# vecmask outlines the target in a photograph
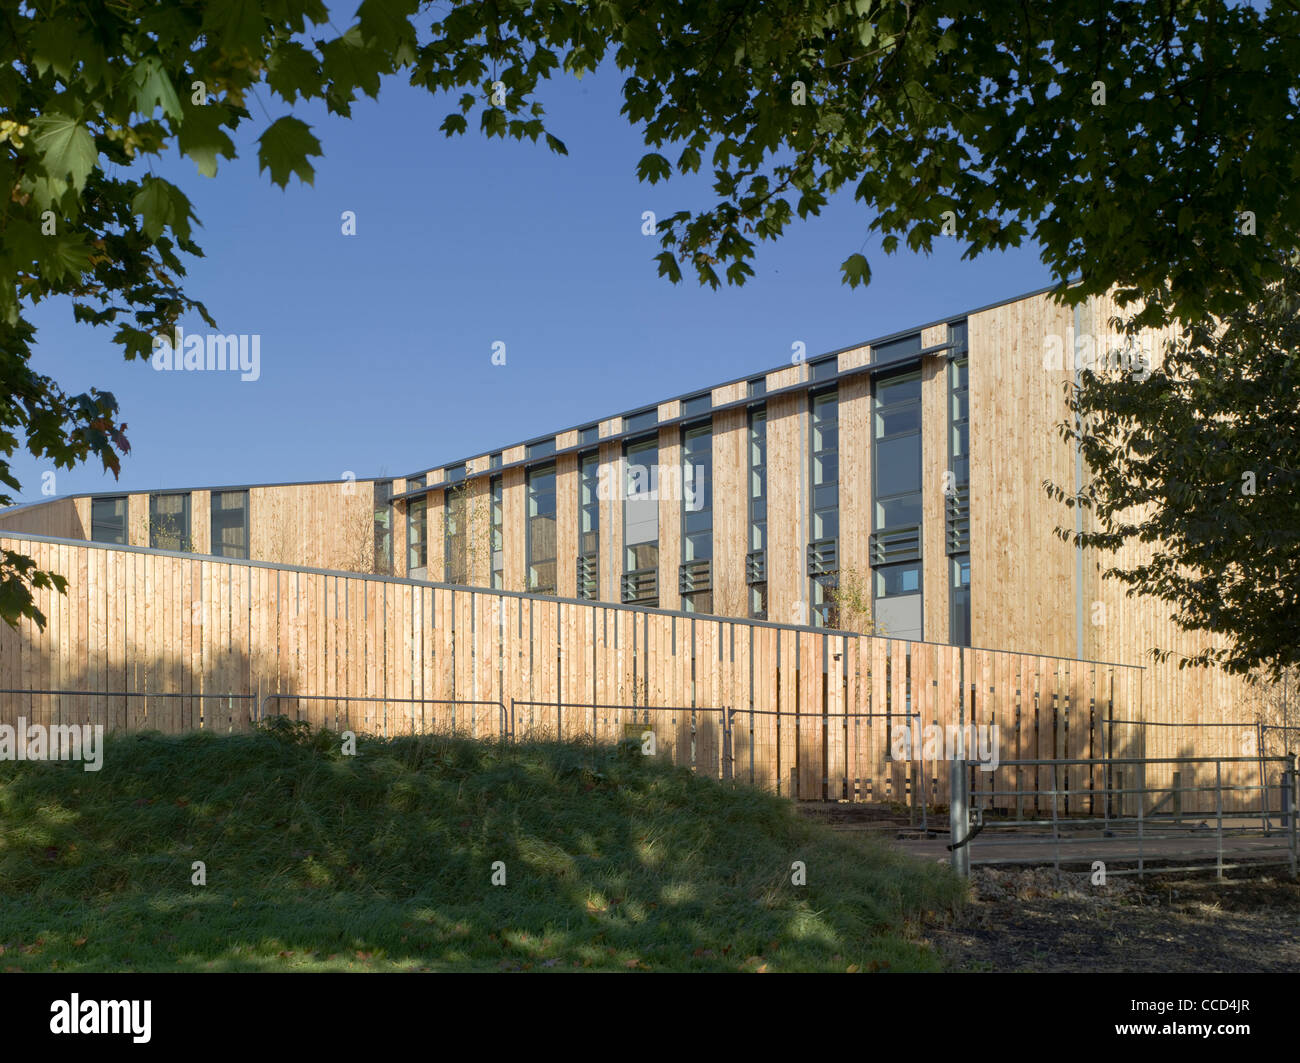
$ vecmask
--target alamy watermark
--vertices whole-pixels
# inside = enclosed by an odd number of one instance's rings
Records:
[[[914,728],[908,725],[897,726],[892,731],[891,755],[894,760],[921,760],[932,763],[944,761],[964,760],[978,764],[980,771],[995,771],[1000,763],[998,725],[944,725],[931,724],[921,728]]]
[[[151,362],[155,371],[228,371],[239,372],[241,381],[256,381],[260,376],[260,334],[197,334],[186,336],[182,327],[176,326],[173,336],[154,336]]]
[[[601,464],[598,476],[597,494],[601,500],[650,502],[662,499],[684,502],[683,508],[690,513],[704,509],[706,466],[687,462],[681,465],[639,464],[627,463],[623,491],[619,492],[617,464]]]
[[[16,726],[0,723],[0,760],[19,761],[54,761],[83,760],[85,771],[97,771],[102,768],[104,725],[54,725],[49,727],[39,724],[28,725],[26,718],[19,716]]]

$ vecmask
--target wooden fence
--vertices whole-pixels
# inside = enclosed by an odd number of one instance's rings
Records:
[[[67,596],[40,591],[37,602],[49,621],[43,633],[25,621],[16,632],[0,624],[0,687],[25,693],[0,693],[0,723],[101,723],[110,729],[246,731],[266,695],[279,695],[271,711],[371,732],[394,734],[453,727],[483,738],[502,733],[503,706],[518,736],[545,729],[569,737],[621,738],[635,721],[648,719],[666,753],[709,774],[722,775],[727,754],[736,779],[803,799],[909,802],[919,785],[927,802],[946,803],[949,772],[938,737],[959,724],[964,689],[967,723],[996,728],[999,760],[1162,755],[1143,727],[1107,727],[1110,720],[1144,720],[1141,668],[817,631],[813,629],[556,599],[30,537],[0,539],[70,579]],[[977,773],[976,790],[1050,790],[1046,768],[1003,768]],[[1082,792],[1102,786],[1100,765],[1070,768],[1071,789]],[[1084,792],[1061,811],[1100,811]],[[33,694],[41,690],[91,691],[93,696]],[[1042,811],[1043,799],[1029,795],[1021,805]]]

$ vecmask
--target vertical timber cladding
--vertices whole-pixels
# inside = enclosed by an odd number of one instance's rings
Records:
[[[950,638],[949,613],[949,593],[951,577],[946,548],[946,516],[945,475],[949,468],[949,373],[946,353],[922,359],[921,372],[922,516],[922,540],[923,638],[937,642],[948,642]],[[928,328],[922,331],[922,347],[927,348],[948,342],[947,324]]]
[[[1044,352],[1049,342],[1060,342],[1068,350],[1073,344],[1073,312],[1039,295],[968,316],[970,405],[971,609],[973,646],[1018,647],[1036,654],[1075,655],[1075,548],[1052,534],[1056,527],[1073,527],[1073,510],[1048,498],[1041,483],[1074,484],[1073,448],[1058,435],[1057,426],[1064,418],[1068,369],[1045,368]]]
[[[559,454],[556,459],[556,578],[557,595],[561,597],[578,597],[577,561],[580,550],[578,521],[579,497],[578,454]],[[571,430],[556,436],[556,450],[578,445],[579,431]]]
[[[520,468],[502,470],[503,540],[503,577],[504,589],[522,591],[527,587],[527,506],[525,470]],[[520,445],[502,451],[502,460],[504,465],[525,460],[526,446]]]
[[[867,373],[840,380],[838,388],[840,541],[839,546],[840,583],[847,593],[863,596],[869,604],[872,594],[869,546],[872,527],[871,426],[870,406],[871,384]],[[840,372],[857,369],[870,361],[870,347],[860,347],[839,354],[838,367]]]
[[[491,477],[473,475],[488,470],[490,457],[485,455],[468,460],[466,464],[467,474],[475,478],[464,480],[466,518],[465,523],[466,579],[469,584],[481,587],[491,587]],[[439,554],[445,543],[435,532],[440,525],[431,520],[429,526],[429,550],[431,555]]]
[[[955,723],[958,661],[967,657],[969,721],[999,724],[1003,754],[1097,753],[1098,698],[1121,720],[1141,711],[1133,670],[1072,662],[693,616],[610,608],[603,604],[503,596],[488,590],[440,587],[375,577],[277,569],[253,563],[9,537],[3,542],[70,578],[67,597],[39,589],[36,602],[50,620],[44,632],[27,622],[0,631],[0,666],[14,686],[122,692],[257,693],[483,699],[604,700],[701,709],[735,706],[738,779],[787,794],[865,799],[901,799],[919,780],[891,767],[885,722],[874,718],[840,726],[841,694],[846,684],[860,711],[903,713],[910,673],[911,701],[925,723]],[[0,695],[2,717],[105,723],[108,727],[239,730],[250,723],[250,702],[95,697],[76,700]],[[494,707],[355,704],[288,700],[277,710],[328,724],[334,712],[366,730],[402,731],[455,724],[478,735],[496,734],[500,714]],[[696,766],[721,764],[710,714],[698,712]],[[687,712],[656,719],[656,728],[679,757],[687,757]],[[555,710],[541,707],[520,712],[521,737],[530,721],[554,729]],[[941,776],[927,778],[926,792],[941,801],[947,781]],[[586,717],[559,717],[569,735],[587,727]],[[1053,721],[1068,710],[1070,729],[1053,729]],[[633,667],[647,685],[635,691],[629,681]],[[1086,792],[1091,779],[1080,771],[1073,786]]]
[[[74,539],[90,539],[90,498],[80,497],[63,499],[41,504],[35,504],[13,513],[0,515],[0,531]]]
[[[768,567],[769,617],[773,622],[804,624],[809,622],[807,567],[807,481],[809,414],[807,392],[770,397],[767,403],[768,484]],[[766,386],[769,393],[802,381],[807,377],[807,363],[800,364],[766,374]],[[787,666],[787,653],[783,645],[781,653],[783,669]],[[788,667],[794,668],[792,656]]]
[[[746,407],[716,412],[713,416],[712,458],[713,464],[714,544],[712,566],[714,612],[719,615],[741,617],[748,615],[748,599],[745,566],[748,543],[748,428]],[[744,381],[713,390],[712,401],[714,406],[741,400],[746,397],[747,385]]]
[[[621,602],[621,586],[623,570],[623,499],[626,486],[626,476],[620,441],[600,443],[599,518],[599,598],[607,602]],[[622,417],[615,417],[599,423],[599,436],[603,440],[622,431]]]
[[[658,506],[658,606],[663,609],[678,610],[681,606],[678,576],[682,557],[681,539],[682,497],[681,427],[677,424],[660,428],[658,432],[658,459],[657,482],[659,495]],[[673,400],[658,406],[658,419],[662,421],[679,416],[681,405],[680,400]]]
[[[1102,576],[1110,568],[1130,569],[1148,560],[1154,547],[1131,541],[1117,551],[1086,550],[1084,557],[1084,655],[1144,664],[1142,700],[1146,715],[1134,718],[1180,724],[1184,726],[1115,726],[1114,755],[1170,757],[1189,753],[1248,757],[1256,753],[1257,733],[1254,726],[1268,688],[1251,686],[1243,677],[1231,676],[1219,669],[1179,668],[1179,656],[1194,653],[1221,640],[1216,636],[1184,632],[1171,620],[1172,605],[1147,596],[1127,598],[1124,584]],[[1113,320],[1125,313],[1109,298],[1093,298],[1081,308],[1080,325],[1098,360],[1124,343]],[[1175,337],[1171,328],[1141,335],[1141,348],[1156,366],[1163,360],[1164,344]],[[1258,768],[1245,764],[1223,765],[1224,785],[1258,786]],[[1204,765],[1192,780],[1184,769],[1182,785],[1214,786],[1214,765]],[[1157,777],[1148,774],[1148,785],[1172,784],[1172,768],[1165,767]],[[1150,658],[1152,648],[1174,651],[1165,662]],[[1097,530],[1090,513],[1085,515],[1087,530]],[[1214,794],[1199,795],[1212,809]],[[1204,725],[1238,723],[1233,727]],[[1261,475],[1259,490],[1266,489]],[[1185,808],[1191,795],[1184,796]]]

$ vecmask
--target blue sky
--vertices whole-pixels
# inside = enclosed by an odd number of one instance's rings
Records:
[[[96,385],[117,394],[132,446],[118,483],[94,466],[57,471],[57,494],[405,474],[785,363],[796,340],[804,342],[809,356],[1042,287],[1052,280],[1033,247],[962,262],[956,242],[928,255],[883,256],[865,234],[869,215],[845,193],[816,220],[794,223],[781,242],[760,246],[754,277],[742,288],[702,289],[689,274],[676,287],[656,275],[657,238],[641,235],[641,213],[705,207],[714,201],[706,179],[642,185],[634,175],[643,148],[637,131],[619,115],[621,78],[612,70],[581,80],[559,79],[543,89],[550,128],[568,144],[569,156],[555,156],[540,144],[486,140],[474,132],[449,141],[438,129],[448,103],[394,81],[346,120],[298,106],[324,144],[313,186],[276,187],[257,171],[255,137],[286,109],[264,93],[239,141],[240,160],[223,162],[215,179],[201,178],[187,159],[167,159],[156,171],[181,185],[196,206],[205,258],[191,261],[186,290],[206,303],[224,333],[261,334],[261,376],[256,382],[208,373],[159,373],[143,362],[127,363],[110,343],[110,330],[75,324],[69,303],[48,303],[32,315],[39,328],[35,366],[73,393]],[[840,284],[839,262],[862,248],[875,274],[866,290]],[[24,502],[40,501],[40,475],[51,467],[22,454],[15,463]],[[356,211],[357,236],[341,235],[341,213]],[[506,343],[506,366],[491,364],[493,341]],[[208,332],[197,317],[184,326]]]

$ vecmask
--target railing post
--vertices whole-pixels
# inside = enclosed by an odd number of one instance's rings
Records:
[[[963,879],[968,879],[970,874],[970,856],[967,841],[969,829],[969,820],[967,783],[964,759],[959,757],[950,761],[950,833],[953,870]]]
[[[1216,800],[1217,846],[1216,879],[1222,881],[1223,873],[1223,840],[1221,770],[1222,760],[1216,760]]]
[[[1293,879],[1297,876],[1297,813],[1300,809],[1300,757],[1297,757],[1289,773],[1289,780],[1284,780],[1284,793],[1290,796],[1291,812],[1289,819],[1289,841],[1291,872]]]

